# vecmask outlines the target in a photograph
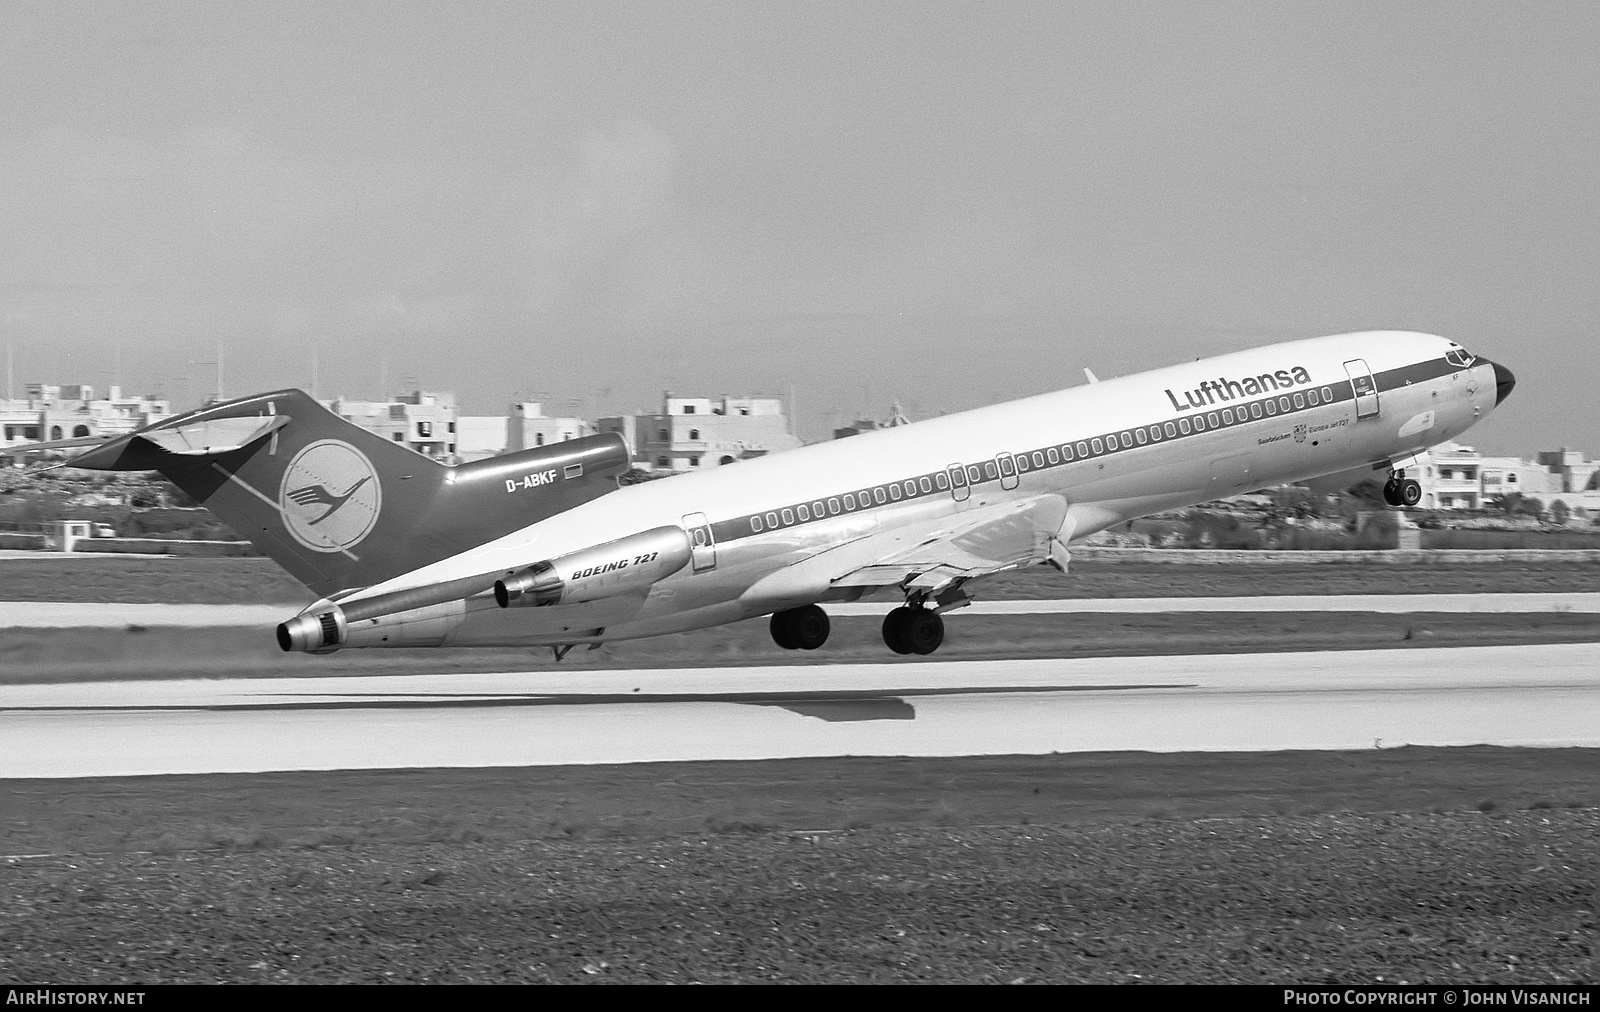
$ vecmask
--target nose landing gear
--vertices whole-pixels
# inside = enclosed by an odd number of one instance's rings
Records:
[[[886,644],[896,653],[927,655],[935,651],[942,643],[944,635],[944,624],[941,616],[936,612],[922,607],[902,606],[891,611],[886,617],[883,624],[883,637]]]
[[[785,649],[815,650],[825,643],[832,627],[825,611],[816,605],[808,605],[802,607],[774,613],[771,617],[769,628],[773,639],[777,645]]]
[[[1388,480],[1383,487],[1383,498],[1388,505],[1396,507],[1415,507],[1423,497],[1420,482],[1405,478],[1405,469],[1392,470]]]

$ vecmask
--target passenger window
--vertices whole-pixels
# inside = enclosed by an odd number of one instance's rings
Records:
[[[823,502],[819,500],[812,503],[812,512],[815,517],[819,519],[826,515],[826,510]]]
[[[791,509],[786,508],[781,511],[782,523],[786,526],[794,524],[794,515]]]
[[[1018,455],[1015,459],[1016,468],[1020,472],[1024,472],[1028,470],[1030,465],[1026,455]]]
[[[1000,473],[1005,476],[1010,476],[1015,473],[1015,464],[1012,458],[1008,455],[1004,455],[999,458],[999,465]]]
[[[859,495],[859,500],[863,508],[869,507],[871,500],[871,490],[863,490]],[[878,489],[880,497],[878,501],[882,503],[881,493]]]
[[[1298,409],[1305,407],[1303,396],[1301,393],[1297,392],[1293,396],[1294,407]]]
[[[1291,410],[1289,400],[1287,396],[1283,396],[1277,400],[1282,411],[1287,412]]]
[[[1135,430],[1136,442],[1140,445],[1144,445],[1147,441],[1147,437],[1145,431],[1142,429]]]
[[[760,533],[763,529],[763,524],[761,518],[758,516],[752,516],[750,519],[750,524],[751,528],[754,533]]]
[[[1103,453],[1105,444],[1101,438],[1095,437],[1090,441],[1092,449],[1095,454]]]
[[[809,511],[807,506],[803,504],[796,507],[796,511],[799,519],[802,522],[807,522],[810,518]]]
[[[1210,428],[1215,428],[1218,426],[1219,422],[1218,414],[1215,412],[1211,412],[1207,417],[1207,423]]]
[[[1231,409],[1226,408],[1221,412],[1223,424],[1233,424],[1233,414]]]
[[[1252,418],[1261,418],[1263,414],[1262,407],[1260,402],[1256,402],[1251,405],[1251,414]]]
[[[854,510],[856,506],[855,498],[853,494],[848,493],[843,496],[844,508],[847,510]]]
[[[1040,451],[1034,451],[1032,455],[1033,464],[1037,468],[1041,468],[1045,465],[1044,454]]]
[[[1154,441],[1159,441],[1162,437],[1162,428],[1158,423],[1149,427],[1150,438]]]
[[[1196,415],[1192,421],[1196,432],[1201,432],[1205,430],[1206,426],[1206,418],[1202,415]]]
[[[902,493],[898,484],[892,484],[887,487],[891,499],[898,502],[902,497]]]
[[[1071,444],[1063,444],[1061,448],[1062,460],[1065,462],[1071,461],[1074,457],[1074,449]]]
[[[1178,433],[1174,422],[1167,422],[1164,427],[1166,436],[1169,438],[1174,438]]]
[[[995,462],[990,461],[983,464],[983,470],[985,475],[988,479],[992,480],[998,477],[998,468]]]
[[[873,490],[873,498],[876,503],[881,504],[885,503],[887,499],[886,493],[884,488],[880,486]]]
[[[1306,396],[1311,406],[1317,406],[1319,403],[1319,397],[1317,391],[1313,389],[1307,392]]]
[[[1277,412],[1277,403],[1273,400],[1269,399],[1264,402],[1264,404],[1266,411],[1269,416],[1275,415]]]
[[[1076,445],[1077,455],[1081,458],[1089,455],[1089,448],[1085,442],[1080,441]]]
[[[940,472],[934,476],[935,486],[940,490],[947,490],[949,486],[949,480],[947,476],[944,472]]]
[[[1056,448],[1053,447],[1048,449],[1047,456],[1049,464],[1054,465],[1060,462],[1059,454]]]
[[[840,499],[836,497],[831,497],[827,502],[829,515],[836,515],[840,512],[841,506]]]
[[[905,492],[908,497],[915,497],[917,493],[917,486],[915,481],[907,479],[903,485]]]
[[[1125,448],[1132,446],[1133,442],[1130,432],[1124,430],[1121,434],[1121,445]]]
[[[1325,386],[1321,389],[1323,400],[1326,402],[1333,400],[1332,392],[1330,388]]]
[[[983,479],[978,465],[971,465],[967,467],[967,476],[971,484],[978,483]],[[989,467],[992,471],[994,465],[990,464]],[[990,473],[990,478],[994,477],[994,473]]]
[[[766,520],[768,528],[776,528],[779,526],[778,515],[774,512],[768,512],[766,515]]]
[[[1179,420],[1178,424],[1182,433],[1186,435],[1191,432],[1190,420],[1185,416]]]
[[[961,466],[953,466],[950,471],[950,476],[952,485],[959,487],[967,485],[967,473],[965,468]]]
[[[1109,434],[1105,439],[1107,451],[1115,451],[1118,447],[1117,437],[1113,434]]]
[[[931,481],[928,477],[921,477],[919,481],[921,489],[924,493],[930,493],[933,489]]]

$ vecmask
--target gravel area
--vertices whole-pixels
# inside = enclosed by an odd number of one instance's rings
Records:
[[[0,835],[11,857],[0,861],[0,980],[67,983],[253,982],[692,982],[1564,982],[1600,980],[1600,814],[1595,750],[1469,748],[1226,755],[1100,754],[934,759],[843,759],[531,769],[378,771],[0,782]]]
[[[471,843],[93,857],[16,862],[0,874],[0,976],[15,980],[84,982],[933,982],[1573,982],[1599,978],[1596,881],[1600,879],[1600,812],[1558,811],[1510,814],[1333,815],[1191,821],[1146,820],[1079,827],[857,830],[843,833],[723,835],[643,841]]]

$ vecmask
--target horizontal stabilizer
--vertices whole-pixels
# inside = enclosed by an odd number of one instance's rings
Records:
[[[147,430],[139,434],[139,438],[149,441],[169,453],[197,456],[216,455],[237,450],[289,424],[291,416],[281,414],[273,416],[216,417],[173,428]]]

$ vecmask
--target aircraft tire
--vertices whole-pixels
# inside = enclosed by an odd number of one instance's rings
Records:
[[[1419,482],[1410,479],[1401,482],[1398,494],[1399,504],[1406,507],[1415,507],[1420,501],[1422,497],[1422,490]]]
[[[908,620],[913,613],[912,609],[902,606],[891,611],[885,618],[882,629],[883,638],[887,646],[896,654],[908,654],[913,651],[907,633]]]
[[[1384,502],[1391,506],[1397,507],[1402,504],[1401,500],[1400,483],[1398,480],[1391,478],[1384,484],[1382,494]]]
[[[914,609],[904,622],[905,638],[912,651],[920,656],[933,653],[942,643],[944,635],[944,624],[940,615],[935,612],[922,609]]]
[[[774,641],[779,647],[788,650],[793,650],[798,648],[800,644],[795,634],[791,611],[780,611],[772,614],[769,624],[769,630]]]
[[[788,612],[788,628],[795,645],[801,650],[814,650],[820,647],[827,641],[831,628],[831,624],[827,613],[816,605],[808,605]]]

